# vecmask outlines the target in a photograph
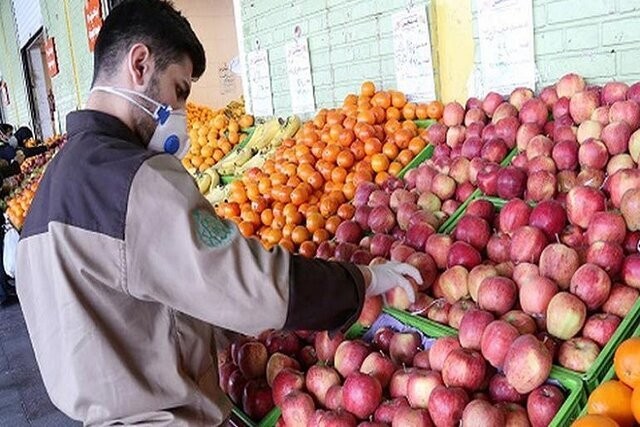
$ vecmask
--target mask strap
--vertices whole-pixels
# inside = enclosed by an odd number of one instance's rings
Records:
[[[122,88],[115,89],[115,88],[103,86],[97,86],[91,89],[91,92],[100,91],[112,94],[118,96],[127,100],[140,108],[155,120],[161,124],[165,123],[171,112],[171,107],[159,103],[143,94],[130,90]],[[157,106],[156,110],[152,111],[137,101],[126,94],[137,96]]]

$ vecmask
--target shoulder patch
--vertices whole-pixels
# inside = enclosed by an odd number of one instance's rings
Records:
[[[232,241],[236,234],[235,228],[220,219],[209,211],[204,209],[197,209],[192,212],[192,217],[197,235],[200,241],[208,247],[215,248],[228,245]]]

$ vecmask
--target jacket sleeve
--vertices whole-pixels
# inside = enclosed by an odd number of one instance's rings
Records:
[[[219,219],[210,205],[200,194],[193,180],[174,156],[158,155],[146,161],[134,177],[130,192],[125,231],[125,246],[126,290],[134,297],[163,304],[217,326],[247,334],[255,334],[267,328],[318,329],[334,329],[347,327],[357,319],[364,299],[363,277],[355,266],[293,256],[280,248],[266,251],[257,240],[243,238],[233,223]]]

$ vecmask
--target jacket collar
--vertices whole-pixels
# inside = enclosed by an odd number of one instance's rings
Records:
[[[95,110],[80,110],[72,112],[67,115],[67,131],[69,139],[77,135],[84,133],[96,133],[104,135],[133,143],[143,147],[147,147],[136,134],[119,119],[109,114]]]

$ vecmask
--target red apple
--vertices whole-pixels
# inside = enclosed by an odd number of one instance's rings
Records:
[[[601,134],[601,138],[607,148],[610,155],[620,154],[626,152],[628,148],[628,142],[632,131],[629,125],[625,122],[620,121],[618,122],[612,122],[603,128]]]
[[[447,265],[447,259],[450,248],[453,244],[453,240],[451,236],[443,234],[434,234],[429,237],[425,245],[425,252],[431,256],[439,269],[445,269]]]
[[[487,257],[492,261],[496,263],[502,263],[510,261],[510,256],[511,238],[509,235],[502,233],[494,233],[490,238],[488,242],[486,247]]]
[[[509,148],[505,142],[500,138],[495,138],[486,142],[483,146],[481,150],[481,157],[487,161],[492,162],[499,163],[505,158],[509,151]]]
[[[483,264],[475,267],[471,270],[468,276],[468,287],[469,293],[472,299],[477,302],[478,300],[477,296],[480,285],[483,280],[488,277],[493,277],[498,276],[498,273],[494,266]]]
[[[306,372],[305,383],[306,389],[315,397],[320,404],[324,406],[327,392],[332,386],[341,384],[340,376],[336,370],[328,366],[320,365],[314,365]]]
[[[357,421],[353,414],[341,409],[333,411],[316,410],[309,424],[310,427],[357,427]]]
[[[247,414],[252,420],[260,420],[266,416],[274,407],[274,403],[272,397],[272,391],[264,379],[252,379],[246,385],[243,393],[242,402],[242,408],[245,414]]]
[[[505,417],[505,427],[531,427],[526,410],[520,404],[504,402],[500,402],[496,406],[504,411]]]
[[[594,264],[601,268],[611,277],[616,277],[621,270],[624,256],[624,251],[619,244],[605,241],[595,241],[588,249],[586,253],[586,259],[587,263]]]
[[[610,107],[606,105],[605,106],[601,106],[595,109],[592,114],[591,119],[591,120],[596,121],[602,125],[602,126],[606,126],[609,122],[609,115]]]
[[[524,312],[537,317],[541,317],[545,316],[549,303],[558,291],[558,287],[554,281],[544,276],[530,276],[521,283],[519,295],[520,304]]]
[[[524,402],[525,396],[517,392],[509,383],[503,373],[496,373],[491,379],[489,383],[489,394],[492,402],[497,403],[503,402],[520,403]]]
[[[612,156],[607,165],[606,173],[609,175],[614,175],[617,171],[625,169],[631,169],[636,167],[636,164],[633,159],[629,154],[623,153]]]
[[[552,153],[552,158],[558,170],[574,170],[578,164],[579,145],[573,141],[561,141],[554,145]]]
[[[482,335],[481,342],[481,352],[485,359],[493,366],[499,369],[503,367],[505,357],[510,346],[515,339],[519,336],[519,332],[515,327],[504,321],[500,320],[496,320],[487,325]]]
[[[463,298],[468,297],[469,293],[468,286],[468,272],[466,268],[460,265],[456,265],[443,272],[439,278],[439,285],[447,301],[451,304]]]
[[[520,263],[514,267],[513,275],[512,278],[519,288],[521,288],[524,282],[530,278],[539,276],[540,274],[538,266],[536,264],[528,263]]]
[[[580,147],[578,153],[579,164],[584,168],[603,169],[609,160],[609,157],[606,145],[599,140],[592,139],[584,142]]]
[[[516,138],[520,123],[517,117],[505,117],[505,118],[498,120],[495,125],[496,135],[497,137],[502,139],[505,143],[509,149],[513,149],[516,145]],[[466,133],[469,134],[469,129]]]
[[[640,125],[640,107],[637,102],[624,100],[622,101],[618,101],[612,104],[609,113],[609,118],[610,122],[615,122],[620,121],[625,122],[634,132]]]
[[[373,340],[373,343],[376,348],[384,352],[388,352],[389,350],[391,340],[395,333],[393,329],[389,327],[382,327],[375,332]]]
[[[605,125],[601,124],[599,121],[593,120],[587,120],[582,122],[578,128],[576,135],[577,142],[581,144],[590,139],[594,139],[599,140],[601,137],[602,130]]]
[[[227,393],[234,404],[238,405],[242,405],[242,398],[245,387],[247,383],[246,379],[240,371],[241,370],[234,370],[229,376],[226,386]]]
[[[469,349],[459,348],[451,351],[445,360],[442,372],[442,378],[444,383],[449,387],[461,387],[471,391],[479,390],[485,378],[486,372],[486,363],[480,353]]]
[[[554,142],[550,139],[543,135],[537,135],[531,139],[527,145],[525,152],[528,160],[531,160],[537,157],[543,156],[544,157],[550,157],[552,153]]]
[[[527,203],[520,199],[512,199],[506,203],[504,207],[500,210],[499,221],[500,229],[503,233],[510,234],[520,227],[528,224],[531,211],[531,207]]]
[[[283,421],[287,427],[306,427],[310,425],[313,416],[315,412],[315,405],[311,396],[302,392],[297,391],[290,394],[284,398],[283,402],[275,404],[281,407]]]
[[[446,105],[443,112],[443,122],[445,126],[455,126],[459,125],[463,123],[464,115],[464,109],[459,103],[455,102],[451,102]]]
[[[577,124],[579,124],[590,118],[593,112],[599,105],[598,95],[596,93],[589,91],[584,91],[573,94],[570,99],[569,111],[572,118]]]
[[[416,301],[412,304],[411,304],[407,310],[408,311],[413,314],[416,314],[420,316],[426,317],[427,313],[429,309],[432,305],[435,299],[424,293],[417,293],[416,296]]]
[[[465,313],[461,321],[459,329],[459,337],[460,345],[464,348],[477,350],[481,350],[481,341],[482,335],[487,326],[494,320],[494,316],[487,311],[476,309],[472,309]]]
[[[517,299],[517,286],[510,278],[496,276],[487,278],[482,282],[478,291],[478,304],[481,309],[493,312],[499,315],[506,313],[513,307]]]
[[[549,352],[546,346],[533,335],[527,334],[519,337],[512,343],[507,352],[504,362],[504,373],[510,385],[514,387],[516,391],[522,394],[529,393],[544,383],[547,379],[551,371],[552,363],[552,356]]]
[[[561,366],[579,372],[587,372],[592,366],[600,352],[600,349],[596,343],[588,338],[578,337],[574,337],[562,343],[558,351],[558,360]]]
[[[413,359],[412,364],[415,368],[425,369],[426,370],[431,369],[430,363],[429,360],[429,351],[428,349],[426,350],[422,350],[417,353],[416,354]]]
[[[428,409],[435,426],[440,427],[459,425],[463,415],[464,410],[469,401],[468,395],[462,388],[454,387],[437,386],[432,392],[428,405]]]
[[[248,379],[254,379],[265,375],[268,358],[268,351],[263,343],[256,341],[251,341],[242,345],[238,351],[238,366],[244,377]]]
[[[390,424],[398,410],[402,408],[410,408],[406,398],[404,397],[398,397],[393,399],[382,402],[380,406],[376,410],[373,417],[376,422]]]
[[[230,360],[219,365],[218,372],[219,385],[223,392],[228,393],[228,389],[227,389],[229,381],[230,376],[236,371],[238,371],[238,367]]]
[[[255,339],[252,339],[242,336],[237,337],[231,342],[229,351],[231,355],[233,363],[237,365],[238,363],[238,359],[239,351],[243,344],[250,341],[255,341]],[[263,332],[263,334],[267,334],[272,330],[268,330]]]
[[[429,361],[431,368],[436,371],[442,371],[447,357],[453,349],[461,348],[457,338],[453,337],[441,337],[434,342],[429,350]]]
[[[412,426],[413,427],[429,427],[433,426],[429,413],[423,409],[412,409],[408,407],[400,407],[397,411],[393,419],[391,426],[396,427]]]
[[[631,310],[636,301],[640,295],[640,290],[621,284],[617,284],[612,287],[608,300],[603,304],[602,309],[605,313],[613,314],[623,319]]]
[[[318,360],[327,363],[332,364],[334,359],[335,353],[339,345],[344,339],[344,335],[341,333],[335,333],[331,337],[327,331],[322,331],[317,334],[315,338],[315,343],[314,343]]]
[[[348,375],[345,380],[343,387],[343,403],[345,409],[355,415],[360,419],[365,419],[372,415],[376,409],[380,404],[382,400],[382,388],[378,380],[370,375],[356,372]]]
[[[579,297],[585,304],[588,310],[597,310],[608,298],[611,287],[611,281],[607,273],[601,268],[594,264],[587,263],[578,268],[571,280],[570,285],[570,292]]]
[[[452,306],[446,300],[442,299],[436,299],[429,308],[427,312],[427,318],[433,321],[444,324],[448,324],[449,313]]]
[[[630,87],[626,83],[622,82],[609,82],[604,85],[602,92],[602,104],[610,105],[618,101],[626,100],[627,93]]]
[[[541,127],[534,123],[523,123],[518,129],[516,136],[516,145],[520,151],[525,151],[530,140],[541,133]]]
[[[403,364],[407,365],[411,363],[416,353],[420,350],[422,345],[419,334],[414,332],[406,332],[404,333],[395,333],[392,337],[390,343],[389,351],[391,359],[394,363]]]
[[[484,400],[477,399],[470,402],[465,408],[462,419],[462,424],[466,427],[504,427],[505,423],[505,413],[501,408],[493,406],[492,404]]]
[[[513,233],[511,244],[510,253],[511,259],[514,263],[525,262],[537,263],[545,246],[547,246],[547,238],[544,233],[538,228],[530,226],[522,226]]]
[[[393,374],[397,369],[396,365],[388,358],[383,353],[373,352],[366,357],[360,368],[360,372],[371,375],[379,381],[382,387],[386,387],[389,383]]]
[[[587,236],[589,244],[592,244],[597,241],[606,241],[614,243],[621,244],[624,242],[626,231],[625,220],[621,214],[611,211],[599,212],[594,215],[587,228]]]
[[[531,392],[527,399],[527,410],[528,416],[533,427],[545,427],[549,426],[564,402],[565,398],[562,392],[557,386],[550,384],[544,384]]]
[[[435,371],[429,371],[421,372],[417,371],[410,374],[407,386],[407,397],[411,407],[416,408],[427,409],[429,400],[433,389],[444,384],[440,373]]]
[[[638,163],[640,160],[640,131],[636,131],[630,136],[629,143],[629,153],[632,158],[634,162]]]
[[[504,102],[503,96],[495,92],[489,92],[485,97],[482,103],[482,108],[488,117],[492,117],[498,106]]]
[[[548,332],[559,339],[566,340],[575,336],[582,328],[585,322],[587,309],[585,304],[579,298],[572,294],[565,292],[560,292],[553,297],[548,305],[546,319]]]
[[[628,190],[640,188],[640,169],[624,169],[626,170],[621,170],[609,177],[607,184],[613,205],[617,208],[621,208],[621,202],[623,197]]]
[[[544,249],[541,255],[539,264],[540,268],[540,274],[555,281],[561,289],[568,289],[572,278],[580,263],[579,255],[575,250],[561,243],[556,243],[548,246]]]
[[[567,220],[565,211],[561,204],[554,200],[547,200],[538,204],[532,211],[529,220],[529,224],[542,230],[550,238],[554,238],[556,235],[561,233],[565,226]]]
[[[383,301],[381,296],[377,296],[373,297],[370,297],[366,299],[361,312],[360,316],[356,322],[365,327],[370,327],[375,321],[382,312],[383,305]]]
[[[506,168],[502,169],[498,172],[497,185],[497,193],[499,197],[509,200],[515,198],[523,196],[526,188],[526,173],[521,169],[511,166],[507,166]]]
[[[636,231],[640,230],[640,216],[639,212],[640,206],[640,189],[634,188],[626,191],[621,200],[620,208],[627,228],[631,231]],[[637,250],[637,244],[636,246],[636,252]]]
[[[620,323],[621,319],[615,315],[604,313],[599,313],[593,315],[586,320],[582,333],[583,337],[590,339],[601,347],[604,347],[612,337]]]
[[[622,271],[622,277],[625,284],[634,288],[640,289],[640,254],[633,254],[626,257],[623,262]]]
[[[305,380],[304,376],[301,372],[291,368],[283,368],[278,374],[272,382],[273,400],[277,406],[281,406],[288,394],[294,391],[298,391],[304,389],[304,384]]]
[[[393,375],[390,382],[389,387],[389,393],[392,398],[397,398],[399,397],[406,398],[408,391],[408,384],[411,374],[420,370],[413,368],[399,368]]]
[[[570,189],[578,185],[577,179],[577,175],[575,171],[563,170],[565,171],[560,171],[557,175],[557,185],[559,194],[555,197],[558,197],[562,195],[566,195]]]
[[[479,250],[483,249],[486,245],[489,239],[491,232],[489,225],[485,219],[474,215],[465,214],[460,220],[454,232],[454,239],[466,242],[473,246]]]
[[[462,266],[468,269],[470,269],[480,264],[482,260],[480,253],[472,246],[465,242],[457,241],[451,245],[447,258],[447,267],[450,268],[454,266]]]
[[[495,163],[487,162],[481,170],[477,174],[476,180],[478,187],[485,195],[489,195],[493,196],[497,195],[497,187],[498,177],[500,170],[500,166]]]
[[[335,368],[343,377],[347,377],[351,373],[359,371],[360,367],[370,351],[369,347],[364,342],[357,340],[352,341],[343,341],[338,347],[335,354],[334,363]]]
[[[520,110],[519,114],[519,118],[522,123],[534,123],[539,127],[543,127],[547,121],[548,115],[548,110],[545,104],[539,99],[534,98],[525,102]]]
[[[411,306],[411,302],[407,293],[403,288],[398,286],[384,293],[384,297],[386,298],[386,302],[388,306],[399,310],[406,310]],[[411,284],[414,290],[414,292],[418,292],[418,286],[414,281],[410,281]]]
[[[521,335],[528,334],[535,334],[537,330],[536,324],[532,317],[522,311],[518,310],[511,310],[500,317],[500,320],[503,320],[512,325],[516,328]]]
[[[597,189],[601,188],[605,180],[605,172],[601,170],[587,168],[580,171],[580,172],[577,176],[577,185],[586,186]]]
[[[310,367],[314,365],[318,362],[316,351],[314,347],[309,345],[302,348],[298,356],[298,359],[304,369],[308,369]]]
[[[460,323],[465,313],[470,310],[478,307],[472,300],[468,299],[462,299],[452,304],[451,308],[449,312],[448,325],[455,329],[459,329]]]
[[[571,189],[568,193],[566,202],[567,216],[570,222],[575,225],[579,226],[583,228],[587,228],[595,213],[605,210],[605,200],[604,196],[599,190],[585,186],[578,186]]]
[[[517,117],[519,111],[514,106],[507,102],[503,102],[497,107],[493,114],[492,121],[493,124],[497,124],[501,120],[508,117]]]
[[[300,369],[300,365],[298,361],[284,354],[280,353],[273,353],[268,360],[266,368],[266,376],[267,382],[269,386],[273,386],[273,382],[280,372],[286,368],[290,368],[294,370]]]
[[[541,171],[528,175],[526,195],[527,200],[536,201],[550,200],[556,195],[557,183],[556,175],[550,172]]]

